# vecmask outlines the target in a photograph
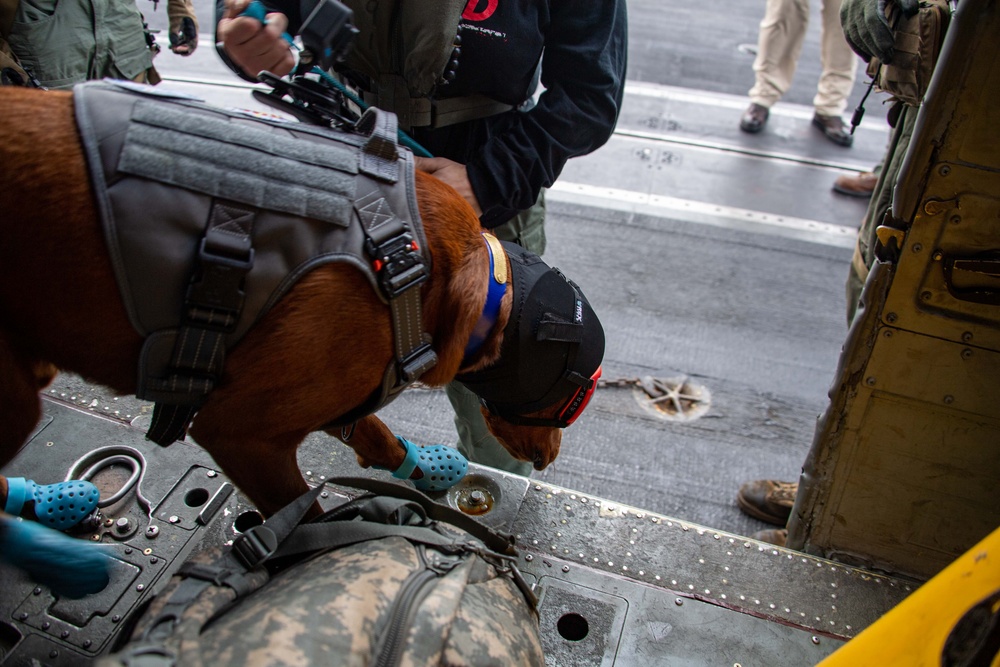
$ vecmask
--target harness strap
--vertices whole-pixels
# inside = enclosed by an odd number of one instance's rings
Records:
[[[377,406],[384,405],[436,364],[438,357],[430,345],[431,339],[423,330],[421,293],[417,287],[429,278],[429,270],[421,251],[408,227],[394,212],[375,182],[369,179],[359,179],[359,187],[354,206],[366,238],[365,248],[374,265],[381,289],[390,306],[394,341],[394,369],[385,373]],[[341,419],[338,423],[350,423],[356,420],[353,412]]]
[[[243,286],[246,275],[253,265],[252,233],[257,209],[230,202],[215,200],[198,252],[199,264],[193,275],[186,294],[180,330],[175,341],[170,367],[171,371],[167,378],[149,378],[145,393],[155,404],[147,438],[163,446],[167,446],[183,436],[194,414],[221,378],[225,359],[226,337],[234,331],[239,321],[245,297]]]
[[[399,155],[396,141],[398,137],[398,121],[396,115],[383,112],[378,109],[367,109],[358,122],[355,130],[369,137],[362,150],[360,165],[361,171],[387,182],[394,183],[399,179]]]

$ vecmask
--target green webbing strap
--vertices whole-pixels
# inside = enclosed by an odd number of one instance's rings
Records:
[[[468,533],[482,542],[487,548],[500,554],[511,554],[514,542],[513,537],[504,535],[493,530],[458,510],[436,502],[418,490],[402,484],[366,478],[346,477],[334,477],[326,479],[324,484],[328,483],[337,485],[365,490],[378,495],[389,496],[414,502],[422,506],[430,519],[452,525]]]
[[[282,544],[274,553],[272,558],[277,558],[308,553],[313,551],[335,549],[363,542],[396,536],[404,538],[411,542],[437,547],[447,552],[465,548],[465,543],[455,538],[449,538],[427,527],[383,524],[367,521],[338,521],[337,522],[306,524],[299,526]]]

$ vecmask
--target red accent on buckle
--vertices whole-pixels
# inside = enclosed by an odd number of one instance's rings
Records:
[[[558,419],[562,421],[568,426],[572,424],[586,408],[590,401],[597,386],[598,381],[602,373],[602,367],[599,366],[592,377],[589,387],[582,387],[573,395],[560,412]],[[569,411],[569,418],[563,417]]]
[[[377,259],[373,261],[373,267],[375,272],[377,273],[381,271],[383,267],[383,262]]]
[[[412,241],[410,245],[410,250],[414,252],[418,252],[419,250],[419,246],[416,241]]]

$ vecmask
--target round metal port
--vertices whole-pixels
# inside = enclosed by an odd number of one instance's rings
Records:
[[[496,505],[502,501],[502,491],[499,485],[492,479],[485,475],[473,473],[467,475],[463,480],[448,490],[447,497],[449,505],[458,509],[469,515],[480,516],[487,514],[493,510]]]

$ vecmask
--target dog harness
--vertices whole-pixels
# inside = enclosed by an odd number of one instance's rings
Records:
[[[335,425],[348,424],[386,404],[437,362],[423,329],[419,286],[430,274],[430,259],[414,192],[412,154],[396,146],[396,116],[371,108],[351,133],[216,108],[176,93],[114,81],[84,83],[74,88],[75,109],[111,261],[129,321],[145,341],[138,366],[138,398],[156,402],[148,437],[165,446],[183,435],[194,414],[221,378],[225,354],[308,272],[330,262],[345,262],[360,270],[392,311],[394,354],[378,391]]]

